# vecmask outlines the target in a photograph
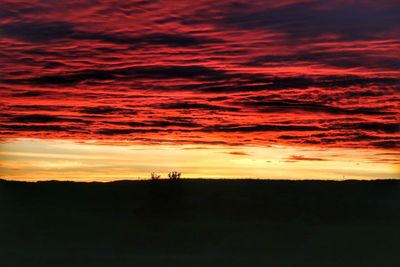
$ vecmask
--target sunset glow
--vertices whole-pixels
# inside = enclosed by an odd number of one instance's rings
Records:
[[[15,180],[25,180],[34,181],[54,179],[61,180],[92,181],[110,181],[122,179],[148,179],[151,170],[161,174],[161,178],[167,178],[167,173],[172,169],[177,169],[183,172],[186,178],[263,178],[267,175],[269,179],[318,179],[322,178],[338,180],[347,179],[384,179],[396,177],[399,170],[397,157],[399,153],[387,153],[383,150],[379,151],[339,149],[313,149],[290,146],[276,146],[266,147],[246,146],[236,147],[212,145],[205,146],[187,145],[128,145],[124,146],[88,144],[57,140],[49,141],[27,140],[14,140],[14,143],[6,144],[1,146],[0,158],[2,163],[0,175]]]
[[[147,178],[152,170],[164,175],[174,169],[183,172],[185,178],[334,179],[371,179],[400,178],[399,136],[400,8],[398,1],[308,1],[296,0],[274,1],[127,1],[77,1],[5,0],[0,3],[0,178],[20,180],[58,180],[100,181]]]

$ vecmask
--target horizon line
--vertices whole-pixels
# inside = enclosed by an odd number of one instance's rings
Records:
[[[0,182],[6,182],[29,183],[44,183],[48,182],[67,183],[101,183],[105,184],[107,183],[130,182],[149,182],[166,181],[170,181],[174,182],[186,180],[187,181],[203,180],[212,181],[276,181],[299,182],[369,182],[392,181],[399,181],[400,183],[400,178],[367,179],[289,179],[255,178],[203,178],[200,177],[196,178],[182,178],[173,180],[168,178],[153,179],[149,178],[145,179],[122,179],[105,181],[97,180],[84,180],[80,181],[74,180],[59,180],[55,179],[43,180],[16,180],[4,178],[0,178]]]

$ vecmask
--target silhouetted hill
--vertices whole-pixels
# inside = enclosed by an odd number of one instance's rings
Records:
[[[109,183],[46,182],[34,183],[15,182],[0,180],[0,201],[1,219],[0,250],[1,266],[228,266],[381,266],[396,266],[398,262],[398,245],[400,241],[400,182],[395,180],[371,181],[336,181],[216,180],[193,180],[121,181]]]

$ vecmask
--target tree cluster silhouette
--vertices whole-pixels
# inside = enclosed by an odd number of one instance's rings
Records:
[[[168,176],[169,178],[173,180],[180,179],[181,175],[181,173],[176,171],[173,171],[169,173]]]
[[[151,173],[151,178],[152,180],[156,180],[160,178],[162,176],[160,175],[159,175],[154,172]]]
[[[181,172],[173,171],[169,172],[168,175],[169,179],[174,180],[180,179],[181,177]],[[161,178],[161,175],[159,175],[155,172],[151,172],[151,175],[150,173],[151,180],[156,180]]]

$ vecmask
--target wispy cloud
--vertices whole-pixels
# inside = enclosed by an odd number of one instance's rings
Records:
[[[302,155],[292,155],[288,157],[287,160],[292,161],[326,161],[327,159],[316,157],[309,157]]]
[[[7,1],[0,2],[0,55],[2,59],[0,85],[1,108],[0,133],[2,139],[19,137],[114,141],[116,145],[122,141],[149,144],[159,143],[192,144],[221,144],[235,146],[246,144],[266,146],[270,144],[393,150],[400,145],[398,117],[400,62],[398,50],[400,44],[399,25],[400,5],[394,1],[304,1],[298,0],[276,1],[195,1],[130,1],[124,2],[102,1],[60,1],[56,3],[43,1]]]

